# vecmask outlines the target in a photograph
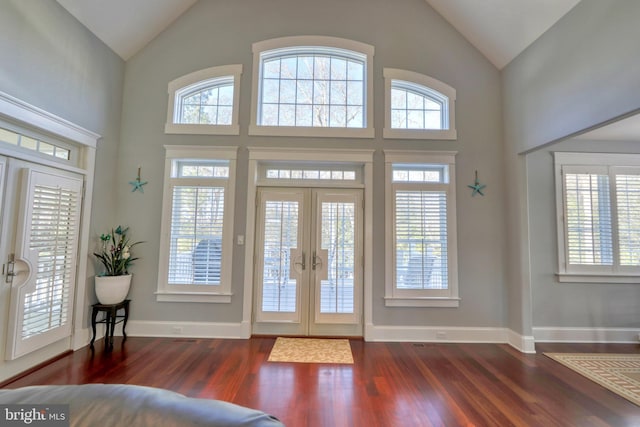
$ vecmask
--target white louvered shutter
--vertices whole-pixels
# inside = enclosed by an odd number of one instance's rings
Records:
[[[13,359],[71,335],[73,294],[75,289],[77,255],[83,180],[30,169],[23,169],[23,196],[21,202],[16,247],[16,258],[31,266],[29,271],[15,276],[12,288],[12,320],[16,320],[9,334],[8,358]]]
[[[397,288],[418,290],[427,289],[448,289],[447,234],[447,196],[445,191],[418,191],[396,190],[395,196],[395,279]]]
[[[604,173],[564,173],[565,193],[565,209],[567,257],[569,265],[584,265],[609,266],[613,265],[612,219],[610,196],[609,176]]]
[[[615,176],[616,184],[619,252],[620,262],[620,266],[630,266],[635,267],[640,266],[640,175],[636,174],[620,174]]]
[[[170,234],[170,248],[168,276],[168,284],[209,285],[220,285],[221,277],[225,187],[193,186],[187,186],[175,185],[172,192],[172,204]]]

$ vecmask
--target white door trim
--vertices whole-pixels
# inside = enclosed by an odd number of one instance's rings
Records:
[[[77,286],[75,298],[73,322],[75,327],[71,342],[71,348],[76,350],[84,346],[89,342],[83,322],[89,301],[86,295],[87,261],[88,263],[91,211],[92,203],[96,148],[101,135],[83,128],[69,121],[20,100],[12,96],[0,91],[0,122],[7,121],[24,128],[47,133],[79,145],[80,151],[79,161],[75,168],[64,165],[55,165],[62,170],[69,170],[84,175],[85,185],[78,250],[79,256],[77,271]],[[0,375],[0,380],[7,378],[46,360],[58,353],[67,349],[60,345],[55,345],[50,350],[33,358],[25,356],[21,362],[11,366],[4,366]],[[43,164],[53,165],[44,161],[27,158],[21,153],[4,150],[3,154],[8,156],[32,161]]]
[[[323,162],[336,162],[360,163],[363,165],[364,203],[363,244],[364,251],[363,280],[363,301],[364,325],[372,324],[372,317],[373,229],[372,225],[373,211],[373,159],[375,150],[369,149],[341,149],[329,148],[325,149],[248,147],[249,155],[247,193],[247,210],[245,241],[245,260],[253,260],[255,246],[256,200],[259,166],[262,161],[279,160],[290,162],[300,161]],[[251,334],[253,300],[254,262],[245,262],[244,278],[243,325],[250,325],[244,331],[244,338],[249,338]],[[364,339],[368,340],[368,331],[365,326]]]

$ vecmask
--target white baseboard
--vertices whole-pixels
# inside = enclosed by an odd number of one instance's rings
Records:
[[[369,324],[365,328],[365,341],[400,342],[406,341],[423,342],[461,343],[465,342],[472,343],[507,343],[507,337],[505,328],[461,327],[433,327],[411,326],[382,326]]]
[[[451,343],[506,343],[524,353],[535,353],[535,342],[639,343],[640,328],[573,328],[533,327],[533,336],[523,336],[508,328],[472,327],[451,327],[383,326],[369,324],[365,326],[365,340],[375,342],[428,342]],[[250,322],[227,323],[149,321],[129,321],[127,325],[127,336],[154,337],[222,338],[245,339],[251,337],[251,326]],[[91,329],[77,329],[73,345],[75,350],[87,345],[91,337]],[[116,335],[121,335],[121,328],[116,326]],[[103,329],[97,334],[100,339],[105,334]]]
[[[138,321],[132,320],[127,323],[126,331],[128,336],[151,337],[174,337],[197,338],[217,338],[246,339],[250,337],[251,326],[248,322],[232,323],[199,322],[161,321]],[[121,333],[120,329],[116,327],[116,334]]]
[[[536,353],[534,336],[525,336],[518,333],[508,328],[507,333],[508,342],[511,346],[524,353]]]
[[[536,342],[596,343],[632,343],[637,344],[639,341],[640,328],[577,328],[555,327],[533,327],[533,335]]]

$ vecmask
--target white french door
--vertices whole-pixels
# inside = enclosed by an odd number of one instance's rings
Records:
[[[1,179],[0,196],[4,192],[0,252],[2,271],[2,298],[1,311],[9,319],[5,338],[5,360],[12,360],[57,341],[72,336],[73,299],[76,281],[76,271],[82,200],[83,177],[76,174],[12,158],[0,158]]]
[[[362,191],[355,189],[265,188],[259,188],[257,196],[257,210],[255,268],[255,298],[253,334],[336,336],[362,336]]]

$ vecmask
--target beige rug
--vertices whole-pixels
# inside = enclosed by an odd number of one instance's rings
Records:
[[[338,364],[353,364],[353,358],[350,345],[348,339],[324,339],[302,338],[288,338],[278,337],[269,356],[268,361],[273,362],[321,363]]]
[[[553,359],[608,389],[613,392],[640,406],[640,354],[613,354],[543,353],[547,356]]]

